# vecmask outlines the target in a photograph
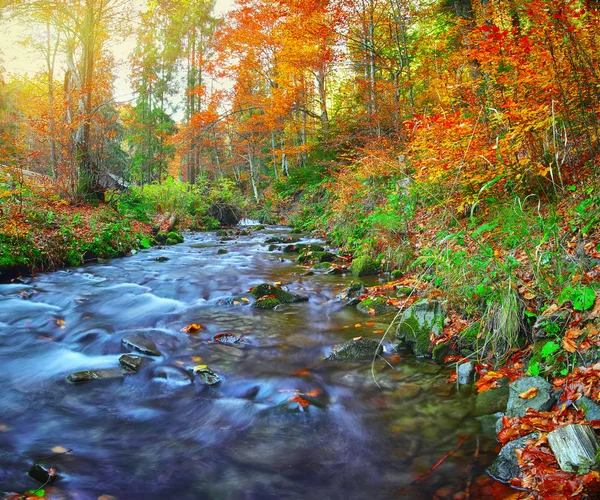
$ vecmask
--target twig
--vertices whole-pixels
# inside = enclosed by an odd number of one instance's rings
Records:
[[[409,484],[413,485],[425,479],[430,475],[448,458],[454,454],[464,443],[469,437],[469,435],[459,437],[459,442],[455,448],[448,452],[435,464],[424,474],[419,477]]]

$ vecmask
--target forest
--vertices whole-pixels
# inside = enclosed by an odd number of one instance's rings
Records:
[[[16,458],[0,457],[0,488],[8,498],[272,498],[293,494],[325,498],[545,499],[596,498],[600,493],[600,164],[600,4],[597,0],[17,0],[0,0],[0,28],[11,36],[0,42],[0,354],[16,387],[39,359],[32,357],[45,342],[95,359],[64,361],[69,383],[124,380],[111,398],[131,400],[147,389],[139,379],[190,380],[194,388],[173,395],[173,408],[215,415],[198,427],[203,446],[181,430],[175,415],[171,432],[140,412],[156,399],[132,402],[129,447],[149,418],[159,437],[177,448],[188,438],[198,446],[180,452],[189,462],[170,476],[147,455],[131,456],[114,443],[106,446],[115,476],[96,483],[86,465],[102,460],[65,416],[62,440],[27,439],[15,417],[0,415],[0,436]],[[333,441],[331,452],[280,436],[294,456],[307,456],[305,465],[276,453],[281,444],[266,430],[280,424],[258,404],[304,415],[298,436],[321,431]],[[329,427],[339,405],[347,409],[345,429],[387,429],[377,438],[351,434],[357,457]],[[263,480],[244,475],[256,458],[247,451],[243,467],[232,450],[245,445],[241,430],[254,426]],[[253,420],[243,423],[238,410],[221,411],[220,397],[255,402]],[[107,361],[112,333],[125,333],[120,346],[135,353],[115,368]],[[40,376],[60,394],[71,394],[65,373],[49,366]],[[116,464],[138,460],[163,479],[154,491],[142,473]],[[282,347],[266,332],[279,329],[293,337]],[[124,302],[102,299],[118,281]],[[348,471],[334,480],[326,473],[336,460]],[[257,346],[276,349],[273,373],[264,371],[271,361]],[[199,386],[208,402],[183,404]],[[49,399],[46,417],[61,421],[61,410]],[[78,392],[82,404],[98,409],[93,393]],[[45,469],[33,457],[48,455],[59,464]],[[110,426],[92,432],[99,449]],[[4,404],[21,408],[27,403],[11,394]],[[345,402],[344,389],[358,393],[356,406]],[[224,457],[220,462],[201,451],[210,446]],[[332,349],[323,360],[314,358],[316,347]],[[43,473],[22,479],[32,462]],[[355,484],[364,469],[381,472]],[[454,432],[433,418],[439,410]],[[213,424],[217,445],[203,434]],[[16,352],[25,359],[21,368],[12,364]],[[58,288],[73,299],[68,304],[59,299]],[[289,461],[297,476],[280,472]],[[28,328],[37,333],[37,345],[24,333]],[[207,477],[195,470],[206,459]]]

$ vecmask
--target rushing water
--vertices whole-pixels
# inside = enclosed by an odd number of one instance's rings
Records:
[[[184,244],[173,247],[145,250],[131,257],[43,275],[0,286],[0,491],[24,491],[39,485],[24,473],[37,458],[51,455],[54,447],[71,448],[73,452],[49,460],[59,467],[59,477],[48,490],[52,498],[95,499],[105,494],[121,499],[259,499],[302,498],[347,499],[430,498],[443,487],[450,492],[463,489],[468,475],[481,469],[492,458],[470,413],[473,396],[456,394],[444,397],[432,393],[431,386],[449,374],[435,365],[406,356],[376,364],[374,383],[369,362],[343,363],[323,360],[332,346],[356,336],[373,336],[383,319],[369,318],[335,299],[352,278],[320,275],[302,276],[306,270],[295,263],[294,256],[268,251],[263,239],[284,230],[270,229],[224,243],[212,233],[188,235]],[[128,350],[120,343],[125,335],[142,332],[153,336],[163,355],[152,359],[135,375],[74,385],[65,380],[70,373],[82,370],[118,367],[118,358]],[[219,305],[224,298],[249,296],[249,287],[266,281],[283,283],[289,290],[310,297],[309,302],[289,305],[277,311],[259,311],[246,305]],[[202,362],[223,376],[220,386],[203,386],[186,368]],[[460,434],[471,437],[425,479],[410,485],[457,445]],[[213,336],[224,331],[243,337],[243,342],[232,346],[212,342]],[[289,400],[298,392],[315,395],[307,408]],[[205,328],[193,335],[180,331],[193,322]],[[414,383],[422,389],[415,397]],[[392,345],[385,344],[389,358]]]

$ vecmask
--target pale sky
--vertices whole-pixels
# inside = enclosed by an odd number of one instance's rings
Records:
[[[11,19],[7,19],[0,24],[1,35],[0,40],[0,65],[10,74],[34,74],[45,67],[45,63],[41,55],[36,53],[33,49],[24,46],[18,43],[27,36],[36,35],[28,28]],[[117,79],[115,83],[115,93],[118,101],[124,101],[132,97],[131,88],[128,81],[129,69],[128,58],[135,46],[135,39],[129,39],[118,43],[112,47],[117,63]],[[217,0],[214,13],[218,16],[225,14],[231,10],[235,0]],[[40,30],[39,35],[42,39],[45,35],[45,30]],[[132,3],[138,3],[139,0],[132,0]]]

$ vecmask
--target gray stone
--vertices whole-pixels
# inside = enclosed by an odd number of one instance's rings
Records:
[[[87,382],[95,380],[102,380],[117,379],[121,378],[126,374],[123,370],[116,368],[112,368],[108,369],[100,369],[77,372],[70,374],[67,378],[68,381],[72,383],[80,383]]]
[[[340,275],[344,273],[344,271],[342,268],[338,267],[331,267],[331,268],[327,270],[324,274],[327,275]]]
[[[499,412],[498,413],[487,415],[482,415],[474,418],[479,422],[481,429],[481,433],[486,437],[493,440],[497,440],[497,436],[498,430],[497,425],[500,420],[501,423],[501,419],[504,414]]]
[[[499,387],[478,393],[475,400],[475,416],[487,415],[506,411],[509,398],[509,394],[508,379],[502,379],[498,381]]]
[[[198,365],[191,369],[194,374],[198,376],[202,384],[211,386],[220,383],[221,379],[219,375],[212,370],[206,365]]]
[[[119,357],[119,362],[122,368],[131,371],[138,371],[143,365],[145,361],[145,358],[135,355],[130,355],[126,354]]]
[[[548,443],[563,471],[576,473],[580,475],[588,473],[596,463],[596,456],[598,452],[598,445],[595,434],[590,426],[573,424],[555,430],[548,434]]]
[[[127,347],[138,351],[144,354],[151,356],[162,356],[156,345],[154,341],[147,336],[143,334],[134,334],[125,336],[122,340],[122,344]]]
[[[575,402],[576,406],[584,410],[585,419],[589,421],[600,420],[600,406],[595,402],[591,399],[585,396],[582,396]]]
[[[525,415],[527,409],[530,408],[537,411],[548,411],[552,408],[556,401],[556,397],[552,390],[552,385],[540,377],[524,377],[515,381],[509,385],[510,391],[507,409],[507,415],[511,417]],[[537,394],[533,397],[528,399],[520,397],[521,394],[533,388],[537,388]]]
[[[383,297],[369,297],[360,302],[357,306],[357,310],[363,314],[374,315],[379,315],[388,312],[392,309],[387,303],[387,299]]]
[[[379,341],[371,339],[359,338],[345,343],[333,349],[326,359],[331,360],[343,360],[347,361],[362,360],[372,360],[376,354],[380,354],[383,349]]]
[[[444,314],[440,304],[434,300],[430,301],[426,299],[418,301],[401,314],[396,332],[396,337],[410,347],[417,356],[426,356],[429,352],[431,334],[433,334],[434,338],[440,336],[443,330],[444,322]]]
[[[469,385],[473,382],[474,378],[475,362],[470,360],[469,362],[465,362],[458,365],[457,374],[458,372],[458,381],[459,385]]]
[[[494,478],[503,482],[508,482],[519,475],[520,470],[516,453],[516,451],[525,447],[527,441],[539,439],[539,433],[533,433],[510,442],[503,446],[498,456],[488,470],[488,473]]]

